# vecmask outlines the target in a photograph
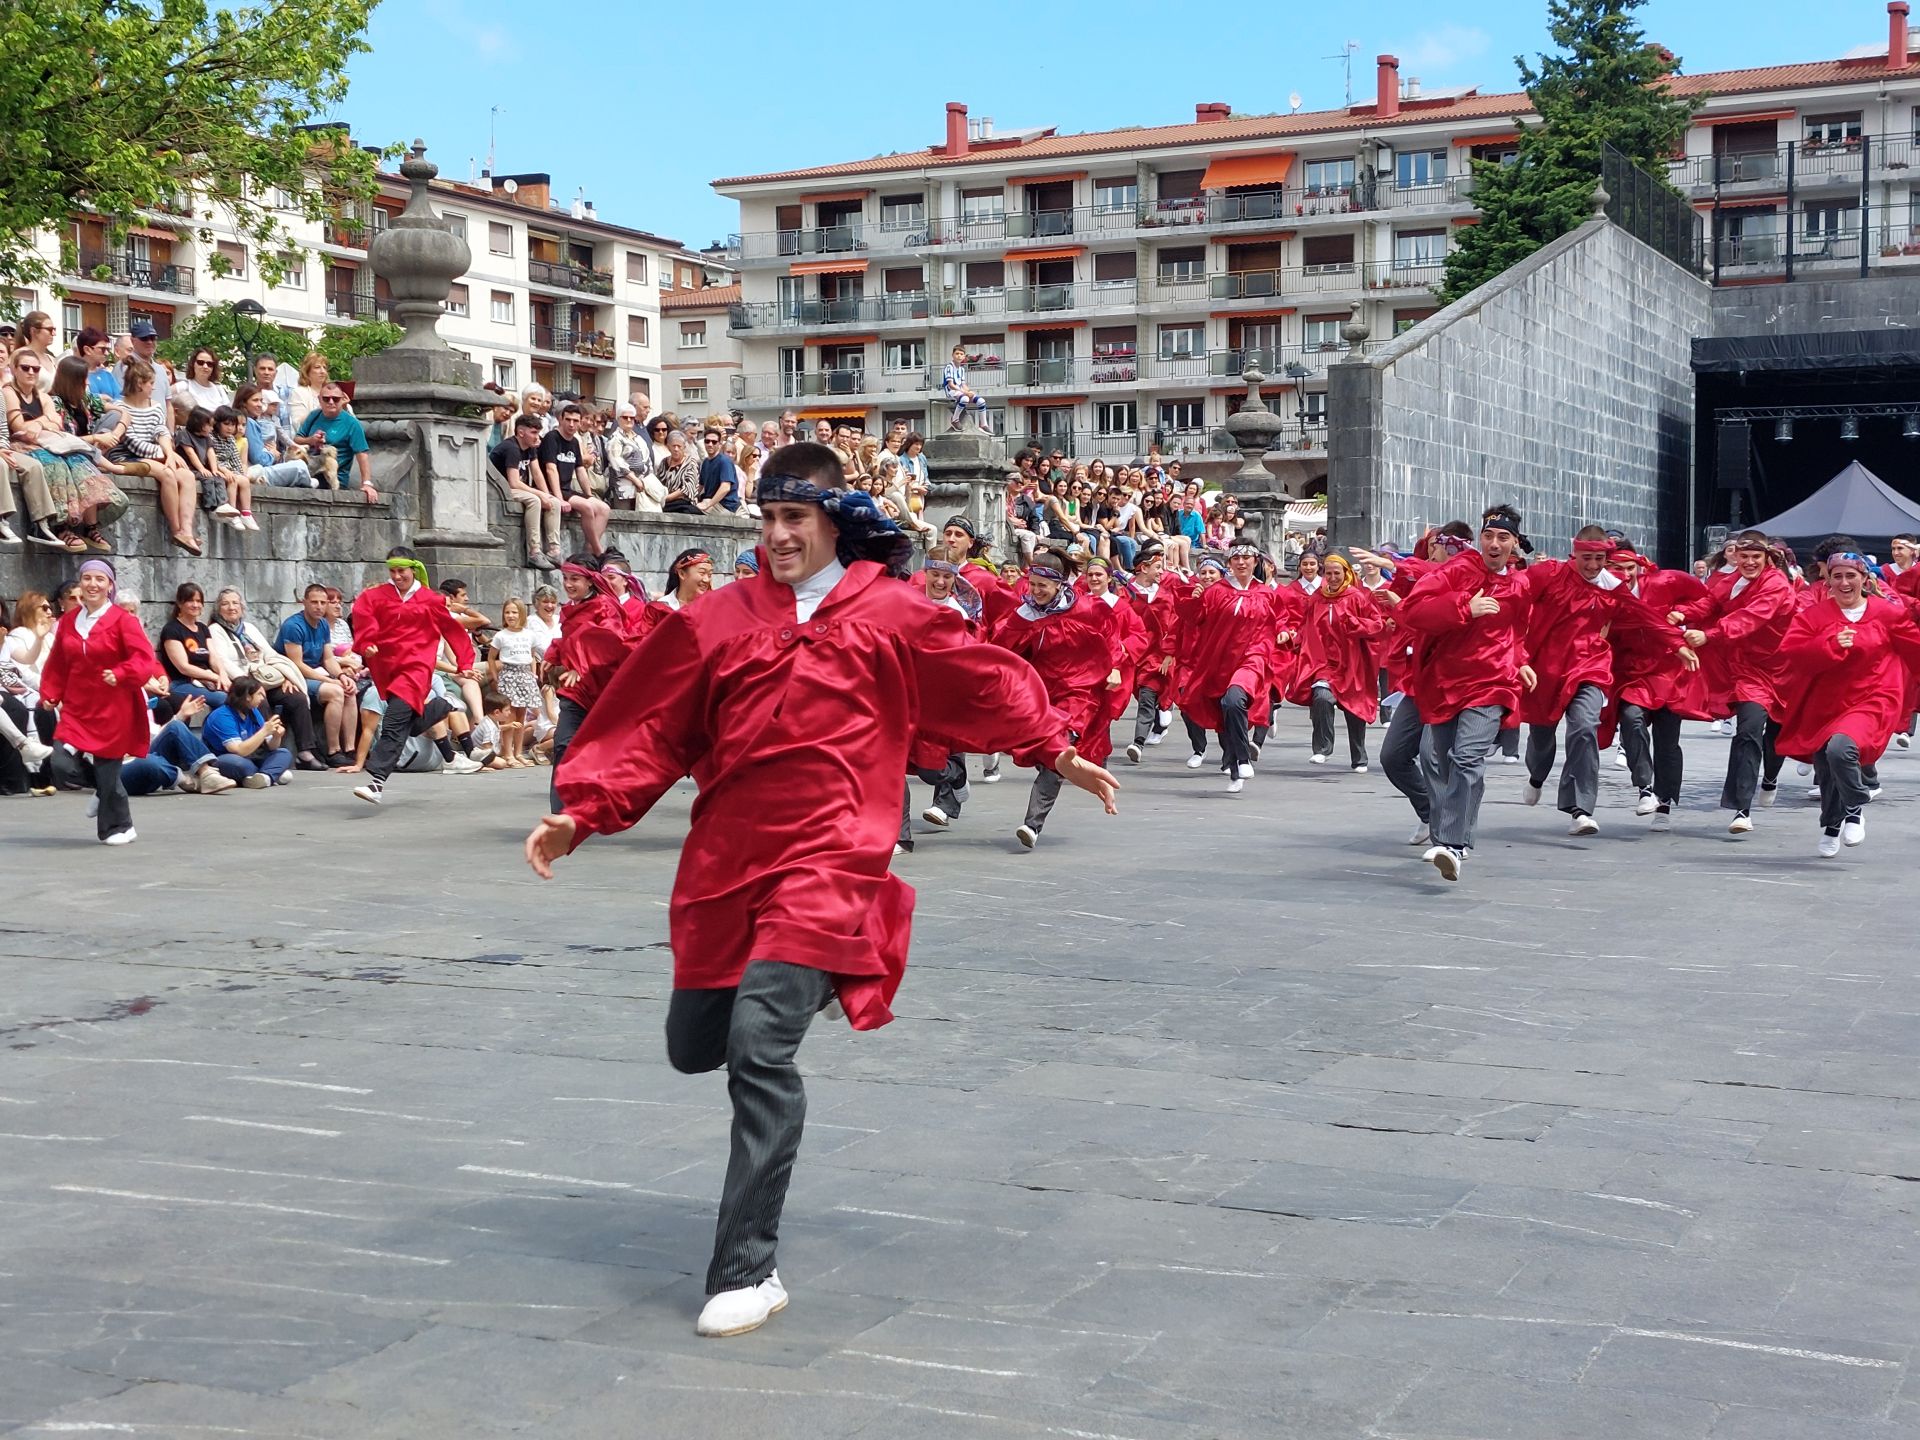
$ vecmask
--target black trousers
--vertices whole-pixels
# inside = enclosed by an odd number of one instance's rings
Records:
[[[75,754],[61,746],[56,748],[51,763],[56,784],[69,788],[92,788],[98,800],[97,835],[102,840],[133,827],[129,796],[121,780],[122,759],[103,759],[85,754]]]
[[[1380,758],[1383,771],[1390,782],[1409,802],[1421,823],[1431,819],[1431,798],[1419,758],[1424,734],[1424,722],[1414,701],[1404,695],[1393,711],[1382,745]]]
[[[1156,676],[1154,682],[1140,684],[1136,689],[1136,710],[1133,743],[1137,745],[1145,742],[1149,735],[1164,729],[1159,723],[1158,712],[1162,708],[1159,686],[1164,680]]]
[[[791,1173],[799,1149],[806,1111],[806,1096],[794,1056],[809,1026],[833,992],[828,973],[800,965],[765,960],[748,964],[737,989],[673,990],[665,1026],[669,1062],[682,1073],[704,1073],[726,1065],[733,1112],[730,1152],[706,1288],[709,1295],[759,1284],[775,1269],[778,1232]]]
[[[1225,768],[1232,774],[1240,765],[1251,765],[1251,735],[1248,716],[1251,697],[1241,686],[1230,686],[1220,701],[1221,720],[1220,737],[1225,760]]]
[[[1774,747],[1782,726],[1768,718],[1765,708],[1756,702],[1742,701],[1735,706],[1736,732],[1730,746],[1727,772],[1720,804],[1722,809],[1751,811],[1757,784],[1763,782],[1770,786],[1776,783],[1783,762]]]
[[[1204,755],[1207,748],[1207,731],[1186,715],[1183,709],[1182,714],[1183,724],[1190,743],[1191,751],[1194,755]]]
[[[1312,736],[1312,753],[1331,756],[1334,746],[1334,719],[1337,712],[1345,717],[1350,763],[1354,766],[1367,765],[1366,721],[1339,706],[1329,688],[1317,684],[1311,691],[1310,712]]]
[[[267,703],[274,714],[281,717],[292,740],[292,748],[296,757],[315,752],[315,732],[312,706],[303,686],[295,693],[290,693],[276,686],[267,691]]]
[[[385,696],[386,705],[380,729],[370,753],[366,771],[373,780],[384,783],[397,765],[408,740],[432,728],[451,714],[452,704],[439,696],[430,696],[423,711],[416,713],[407,703],[396,696]]]
[[[1681,718],[1667,710],[1648,711],[1635,704],[1622,704],[1619,709],[1619,734],[1633,783],[1641,791],[1652,790],[1658,803],[1670,805],[1678,803],[1684,770],[1684,756],[1680,743]]]
[[[587,710],[576,701],[560,695],[557,706],[557,714],[552,745],[550,787],[550,812],[557,814],[562,813],[562,804],[558,789],[560,767],[576,733],[586,717]]]

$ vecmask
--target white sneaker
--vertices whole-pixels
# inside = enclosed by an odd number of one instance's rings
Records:
[[[1753,822],[1749,814],[1742,812],[1736,814],[1728,827],[1729,833],[1737,835],[1751,832],[1754,827]]]
[[[1912,736],[1902,731],[1893,737],[1893,743],[1896,748],[1903,750],[1909,749],[1912,743]]]
[[[1362,763],[1351,766],[1352,773],[1361,774],[1369,773],[1369,765]]]
[[[135,842],[137,834],[134,828],[130,827],[127,829],[105,837],[104,843],[111,846],[124,846]]]
[[[241,513],[239,509],[229,502],[222,502],[212,513],[216,519],[226,520],[239,517]]]
[[[25,767],[30,771],[36,771],[47,762],[53,753],[52,747],[42,742],[35,735],[26,734],[18,748],[18,752]]]
[[[926,822],[944,830],[950,823],[950,817],[936,805],[930,805],[921,812],[921,818]]]
[[[257,520],[252,514],[248,513],[241,516],[242,528],[251,533],[258,533],[262,530]]]
[[[1205,762],[1204,754],[1195,754],[1190,756],[1186,763],[1186,768],[1196,770],[1202,767]]]
[[[1875,785],[1866,792],[1870,801],[1880,799],[1883,793],[1883,786]]]
[[[1415,846],[1429,844],[1431,840],[1430,827],[1426,822],[1419,822],[1408,835],[1407,844]]]
[[[243,788],[255,790],[269,787],[272,783],[271,778],[263,773],[256,771],[255,773],[248,775],[240,782]]]
[[[1309,756],[1309,763],[1316,765],[1324,765],[1329,757],[1316,753]]]
[[[1622,749],[1616,748],[1614,752],[1614,761],[1616,768],[1626,769],[1630,768],[1627,757]]]
[[[1502,752],[1501,757],[1501,763],[1508,765],[1518,765],[1521,763],[1519,755],[1508,755]]]
[[[1452,883],[1458,880],[1465,858],[1464,853],[1445,846],[1436,846],[1427,851],[1423,858],[1433,865],[1443,878]]]
[[[1245,787],[1245,780],[1237,776],[1229,781],[1227,788],[1228,793],[1235,794],[1242,792]]]
[[[1543,791],[1542,787],[1534,784],[1530,780],[1525,786],[1522,793],[1522,803],[1527,806],[1536,806],[1542,797]]]
[[[89,796],[84,816],[89,819],[97,818],[99,810],[99,800],[97,794]]]
[[[1807,762],[1796,762],[1796,775],[1805,776],[1812,774],[1812,765]]]
[[[357,787],[351,792],[354,797],[376,806],[383,803],[382,797],[383,791],[382,787],[371,784],[366,784]]]
[[[1810,801],[1818,801],[1821,797],[1821,788],[1816,784],[1809,787],[1806,798]]]
[[[1840,835],[1828,834],[1823,830],[1818,842],[1817,849],[1818,855],[1823,858],[1832,858],[1838,855],[1841,845],[1841,839]]]
[[[697,1321],[696,1331],[700,1336],[722,1338],[743,1334],[756,1329],[789,1304],[789,1298],[775,1271],[758,1285],[719,1293],[709,1298]]]
[[[477,773],[483,770],[484,766],[470,757],[456,752],[455,756],[443,767],[443,773],[462,775]]]
[[[1737,732],[1736,722],[1731,719],[1724,719],[1713,722],[1710,733],[1723,737],[1733,737]]]
[[[1768,808],[1775,804],[1779,787],[1762,784],[1756,791],[1756,803],[1759,807]]]
[[[1863,844],[1865,835],[1864,818],[1845,820],[1841,827],[1841,842],[1848,847],[1855,847]]]
[[[197,793],[204,795],[220,794],[239,786],[237,782],[219,772],[212,763],[208,763],[201,768],[194,786]]]
[[[1244,764],[1237,767],[1234,778],[1243,781],[1254,777],[1255,771],[1253,764]]]
[[[1149,747],[1158,746],[1164,742],[1164,733],[1156,731],[1149,734],[1144,743]]]
[[[1142,761],[1142,746],[1137,742],[1128,744],[1125,752],[1127,760],[1131,763],[1137,765]]]
[[[1157,710],[1157,723],[1159,730],[1163,732],[1170,726],[1173,715],[1173,711],[1165,709]]]
[[[1030,850],[1036,846],[1039,832],[1028,826],[1023,824],[1016,828],[1016,838],[1023,847]]]
[[[1648,816],[1654,813],[1658,805],[1657,799],[1651,790],[1640,792],[1634,813],[1638,816]]]
[[[1249,748],[1250,758],[1252,762],[1258,762],[1261,755],[1261,745],[1250,743]]]
[[[1661,804],[1654,811],[1651,823],[1651,830],[1666,833],[1671,830],[1672,819],[1670,807]]]
[[[1569,829],[1569,835],[1577,837],[1593,836],[1599,832],[1599,827],[1596,820],[1591,815],[1577,814],[1572,817]]]
[[[893,847],[893,857],[899,857],[909,853],[902,845],[896,842]]]

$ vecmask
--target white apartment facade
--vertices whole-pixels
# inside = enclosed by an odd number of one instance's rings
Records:
[[[471,267],[453,288],[439,333],[480,368],[482,378],[518,393],[531,383],[611,404],[637,391],[658,394],[662,375],[661,296],[674,285],[680,242],[602,220],[589,203],[553,203],[548,175],[485,176],[481,185],[435,180],[434,206],[470,247]],[[63,346],[87,324],[121,335],[135,318],[150,319],[163,337],[202,309],[251,299],[263,305],[270,322],[307,332],[386,315],[386,286],[373,273],[365,246],[404,209],[409,191],[401,177],[383,174],[377,198],[360,207],[356,225],[308,222],[287,203],[279,205],[292,236],[279,283],[268,285],[251,243],[220,215],[206,216],[206,206],[151,212],[118,246],[109,243],[103,223],[83,214],[69,223],[73,267],[58,276],[61,295],[48,285],[13,292],[15,313],[43,309],[60,321]],[[61,237],[42,235],[40,253],[60,266]]]
[[[714,188],[740,204],[740,233],[731,242],[743,298],[731,314],[744,356],[733,403],[758,418],[787,408],[871,427],[904,417],[920,427],[945,428],[948,407],[937,396],[940,370],[955,345],[965,348],[971,384],[989,399],[994,428],[1082,454],[1134,459],[1152,448],[1202,461],[1232,453],[1221,424],[1245,396],[1244,369],[1266,375],[1266,403],[1287,421],[1274,468],[1297,494],[1325,481],[1325,365],[1345,349],[1340,330],[1353,317],[1366,324],[1374,344],[1434,313],[1446,255],[1473,223],[1470,160],[1513,155],[1524,93],[1427,92],[1381,55],[1374,99],[1338,111],[1236,117],[1224,103],[1197,104],[1192,123],[1063,136],[1051,128],[998,133],[950,103],[944,142],[919,151],[716,181]],[[1678,78],[1674,90],[1709,96],[1672,176],[1723,239],[1729,174],[1711,157],[1757,143],[1760,124],[1798,145],[1818,134],[1835,140],[1821,162],[1837,179],[1819,193],[1802,193],[1792,224],[1828,243],[1804,265],[1840,269],[1865,248],[1869,266],[1903,263],[1920,215],[1902,171],[1920,131],[1920,70],[1911,57],[1904,0],[1888,5],[1889,39],[1838,60]],[[1879,229],[1826,192],[1836,187],[1847,155],[1869,147]],[[1734,238],[1758,234],[1769,193],[1784,237],[1789,195],[1740,177],[1747,216]],[[1766,279],[1764,246],[1734,247],[1749,274]],[[1876,127],[1885,144],[1848,141]]]

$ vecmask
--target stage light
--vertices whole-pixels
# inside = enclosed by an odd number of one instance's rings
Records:
[[[1920,414],[1909,414],[1905,419],[1902,431],[1903,438],[1910,440],[1920,440]]]
[[[1860,427],[1858,418],[1850,415],[1841,422],[1840,437],[1843,441],[1857,441],[1860,437]]]
[[[1793,437],[1793,421],[1788,418],[1782,418],[1776,424],[1774,432],[1774,441],[1785,444],[1791,441]]]

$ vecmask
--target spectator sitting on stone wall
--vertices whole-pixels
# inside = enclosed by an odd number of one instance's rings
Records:
[[[519,510],[524,528],[528,564],[540,570],[557,570],[561,554],[561,528],[567,505],[556,489],[551,488],[540,460],[540,432],[537,417],[525,414],[515,417],[508,435],[488,453],[488,466],[506,488],[507,508]]]
[[[234,407],[244,418],[245,473],[250,480],[284,488],[314,488],[320,484],[304,459],[296,458],[281,446],[280,431],[270,417],[268,408],[272,393],[262,390],[255,382],[246,382],[236,391]],[[359,423],[353,416],[344,416],[356,427]]]
[[[379,495],[372,482],[367,437],[359,419],[346,410],[346,394],[336,383],[329,381],[319,391],[319,409],[305,418],[296,435],[296,442],[307,448],[309,469],[321,476],[328,488],[341,488],[340,467],[349,467],[357,472],[361,490],[368,503],[377,503]],[[338,461],[330,467],[325,455],[328,446],[335,452]]]
[[[539,457],[550,488],[561,496],[569,509],[579,520],[587,549],[597,554],[607,549],[606,528],[610,508],[605,501],[589,493],[579,472],[583,461],[579,437],[583,414],[580,405],[569,403],[562,407],[556,426],[541,439]]]

